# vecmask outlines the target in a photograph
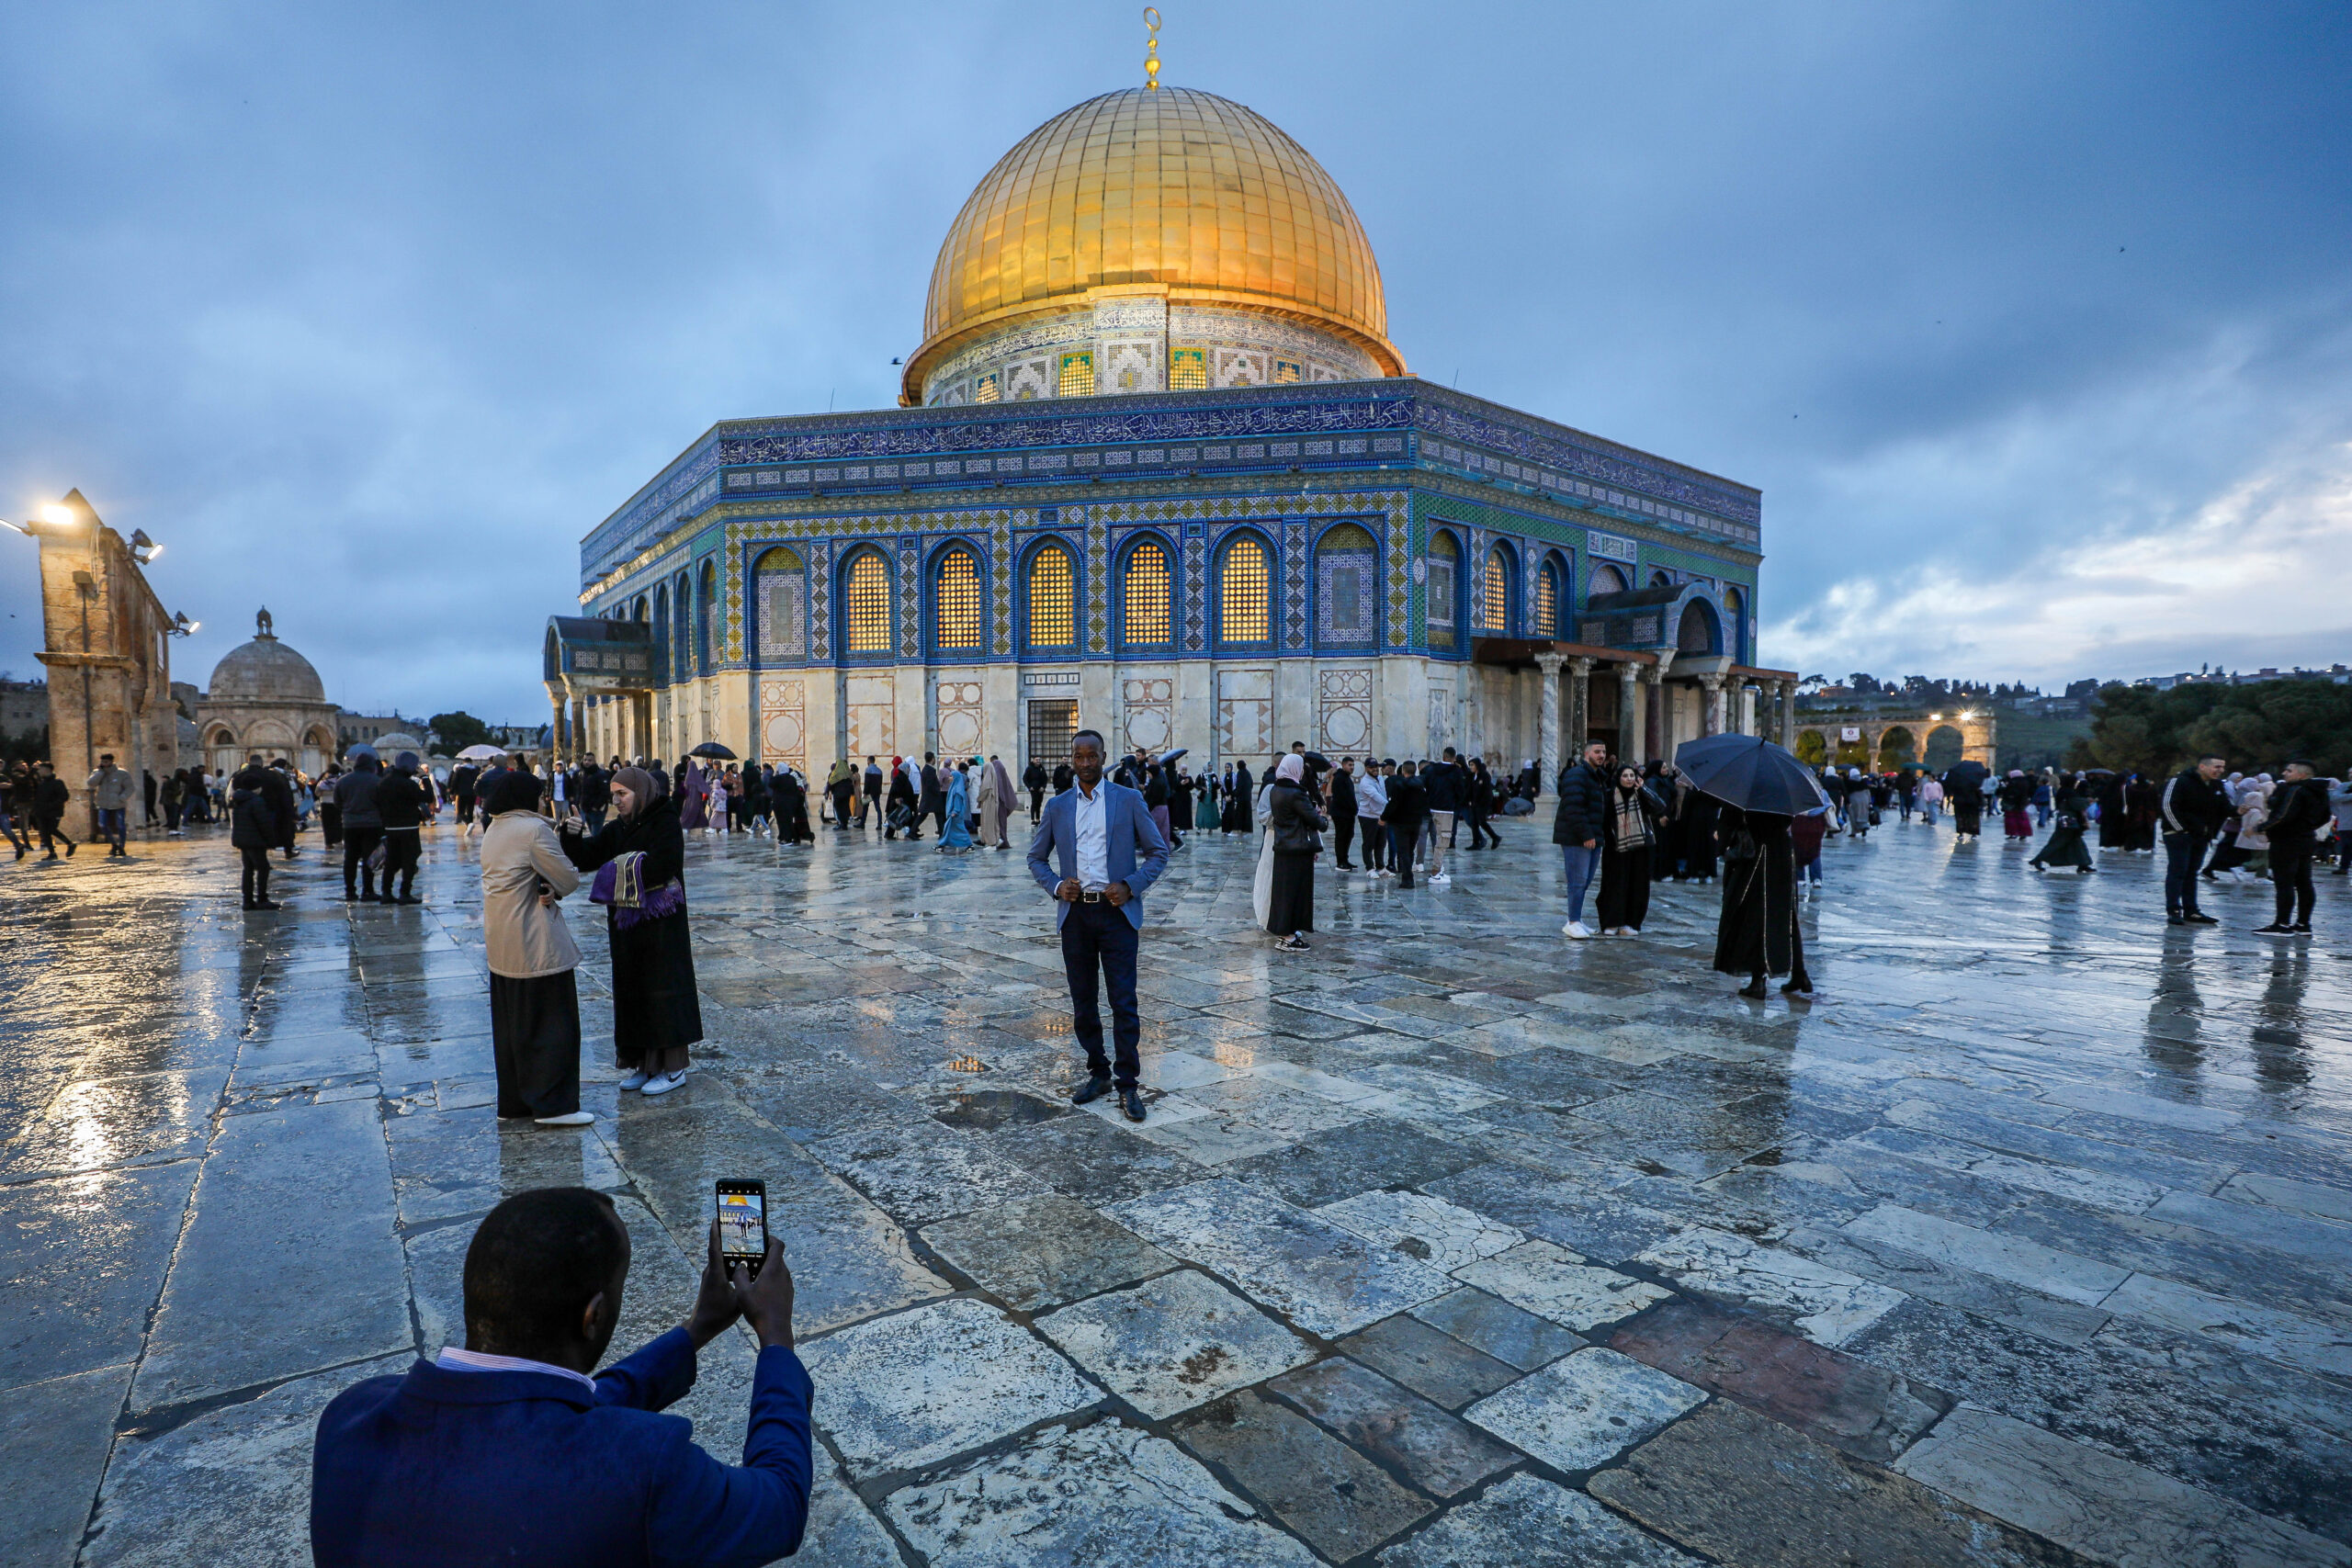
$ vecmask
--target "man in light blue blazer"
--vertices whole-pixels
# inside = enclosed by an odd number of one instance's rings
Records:
[[[1072,741],[1073,787],[1050,800],[1040,818],[1026,857],[1035,880],[1057,901],[1057,920],[1074,1013],[1074,1032],[1086,1052],[1091,1077],[1072,1096],[1073,1103],[1087,1104],[1116,1088],[1124,1115],[1137,1123],[1147,1115],[1139,1091],[1139,1023],[1136,983],[1144,892],[1165,872],[1170,852],[1140,792],[1102,778],[1106,747],[1099,731],[1080,730]],[[1110,989],[1116,1064],[1105,1054],[1098,996],[1098,972]]]

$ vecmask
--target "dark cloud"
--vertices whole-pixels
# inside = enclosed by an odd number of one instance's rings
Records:
[[[1418,373],[1761,485],[1767,491],[1766,658],[1816,668],[1947,668],[2034,680],[2222,656],[2272,664],[2346,656],[2321,584],[2345,581],[2352,379],[2352,22],[2340,7],[1200,6],[1170,16],[1166,76],[1259,107],[1324,160],[1359,207],[1385,266],[1395,336]],[[111,520],[170,541],[158,584],[207,627],[181,656],[198,680],[266,602],[346,703],[535,715],[538,625],[577,591],[577,538],[716,418],[888,404],[939,240],[962,197],[1001,151],[1069,102],[1139,78],[1141,28],[1123,7],[1009,4],[968,8],[19,6],[0,22],[0,517],[79,484]],[[38,634],[27,547],[0,552],[0,665],[28,671]],[[2253,531],[2302,541],[2300,556],[2245,543]]]

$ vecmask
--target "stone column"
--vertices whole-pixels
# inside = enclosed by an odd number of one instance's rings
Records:
[[[1596,661],[1592,657],[1579,656],[1569,660],[1570,682],[1568,689],[1567,741],[1566,750],[1569,757],[1580,756],[1589,734],[1590,723],[1590,679]],[[1554,786],[1548,781],[1545,786],[1547,790]]]
[[[1641,682],[1643,667],[1630,661],[1619,667],[1619,754],[1622,760],[1639,765],[1645,761],[1646,705]]]
[[[1550,795],[1561,766],[1560,703],[1560,669],[1566,659],[1558,653],[1540,653],[1535,656],[1542,675],[1538,716],[1539,784],[1543,795]]]
[[[1659,731],[1655,753],[1662,760],[1670,761],[1673,752],[1672,715],[1663,694],[1666,669],[1663,660],[1657,665],[1644,667],[1641,675],[1642,752],[1639,760],[1645,763],[1653,752],[1648,729],[1654,719]]]
[[[1724,675],[1718,673],[1711,673],[1699,676],[1703,692],[1702,717],[1702,736],[1713,736],[1724,731]]]
[[[1777,682],[1779,743],[1785,749],[1793,750],[1795,724],[1795,682],[1785,680]]]

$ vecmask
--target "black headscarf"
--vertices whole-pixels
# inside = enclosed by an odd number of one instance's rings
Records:
[[[505,772],[500,776],[482,808],[486,817],[494,817],[511,810],[537,810],[544,787],[542,781],[526,770],[518,768]]]

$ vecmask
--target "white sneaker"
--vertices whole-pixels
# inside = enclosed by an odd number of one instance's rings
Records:
[[[1593,933],[1579,921],[1573,920],[1563,926],[1563,934],[1574,940],[1589,940]]]
[[[1452,881],[1450,874],[1442,872],[1430,875],[1429,879],[1430,884],[1433,886],[1443,885],[1450,885]]]
[[[641,1070],[637,1070],[630,1073],[620,1080],[616,1087],[620,1091],[627,1092],[642,1090],[650,1079],[650,1075]]]
[[[536,1118],[536,1124],[553,1127],[573,1127],[592,1124],[595,1120],[594,1114],[584,1111],[550,1117]]]
[[[684,1084],[685,1075],[683,1071],[657,1076],[650,1079],[640,1092],[645,1097],[650,1098],[668,1093]]]

